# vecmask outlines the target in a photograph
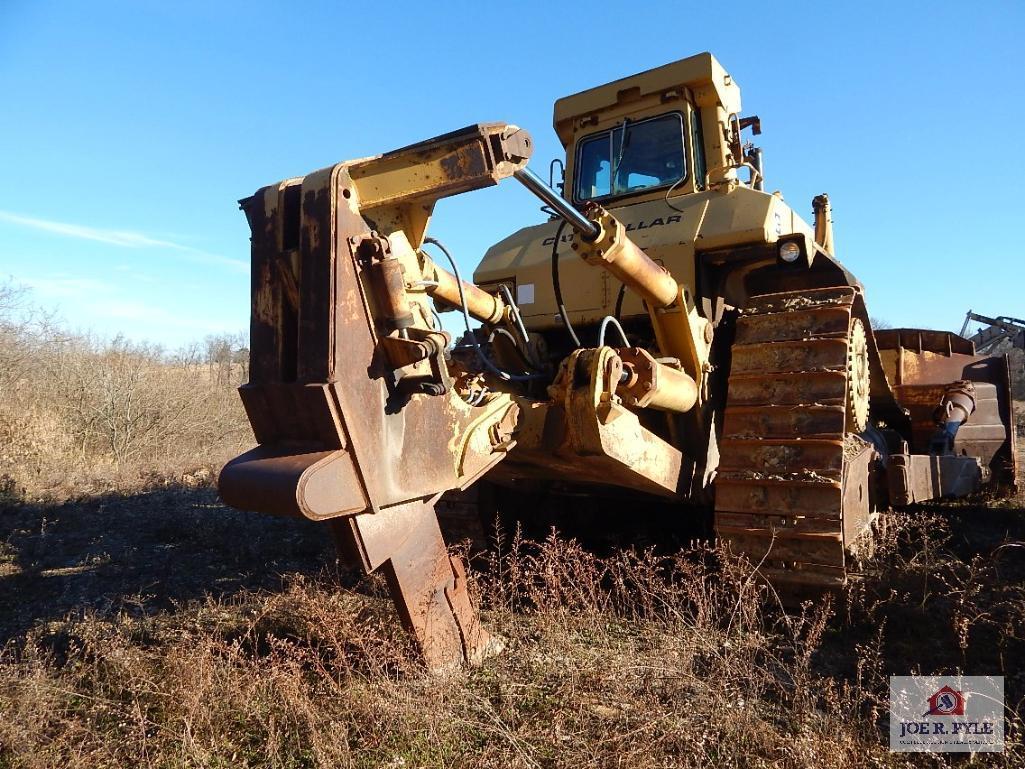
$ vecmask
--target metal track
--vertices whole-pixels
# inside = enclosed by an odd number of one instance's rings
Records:
[[[858,416],[852,400],[860,396],[850,373],[866,370],[852,364],[852,333],[860,323],[853,311],[858,292],[847,286],[756,296],[738,321],[720,451],[721,457],[716,484],[715,529],[720,540],[758,566],[759,573],[783,595],[802,594],[805,588],[833,588],[845,584],[853,553],[870,525],[869,470],[873,449],[851,431]]]

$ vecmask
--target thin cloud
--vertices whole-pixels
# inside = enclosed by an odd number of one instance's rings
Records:
[[[21,281],[39,295],[49,299],[75,299],[86,296],[92,296],[109,294],[113,292],[114,288],[110,283],[90,278],[76,277],[63,273],[59,273],[54,275],[43,277],[28,278]]]
[[[172,250],[195,261],[221,265],[242,272],[248,271],[249,265],[243,261],[222,256],[171,241],[151,237],[142,233],[98,228],[32,217],[8,211],[0,210],[0,220],[17,225],[68,237],[93,241],[126,248],[160,248]]]

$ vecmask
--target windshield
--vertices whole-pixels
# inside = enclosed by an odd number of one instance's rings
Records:
[[[681,113],[672,113],[636,122],[627,121],[613,129],[586,138],[579,143],[576,168],[575,200],[582,201],[621,195],[647,189],[671,185],[686,176],[684,145],[683,120]]]

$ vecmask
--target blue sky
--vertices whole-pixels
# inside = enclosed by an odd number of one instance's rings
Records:
[[[177,345],[213,333],[243,330],[248,324],[248,229],[235,201],[265,184],[351,158],[372,155],[475,122],[503,120],[528,128],[536,138],[535,170],[547,177],[547,161],[562,152],[550,124],[552,103],[564,95],[704,50],[714,52],[742,87],[745,113],[762,117],[767,183],[809,219],[811,197],[825,190],[833,202],[838,255],[865,282],[871,314],[893,324],[958,329],[965,310],[1025,317],[1022,295],[1025,156],[1017,138],[1025,125],[1020,34],[1025,27],[1025,4],[1019,2],[699,3],[516,3],[189,2],[0,0],[0,273],[31,287],[37,303],[56,309],[72,327]],[[499,187],[441,202],[432,227],[469,272],[489,244],[540,218],[534,198],[512,181]]]

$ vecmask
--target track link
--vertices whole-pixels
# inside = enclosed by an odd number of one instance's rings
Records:
[[[758,566],[759,572],[785,599],[844,585],[848,577],[852,556],[871,525],[869,475],[872,447],[856,436],[867,410],[867,384],[859,379],[867,369],[867,361],[851,360],[859,354],[857,340],[864,332],[853,313],[856,289],[847,286],[756,296],[738,319],[716,482],[715,529],[720,540]]]

